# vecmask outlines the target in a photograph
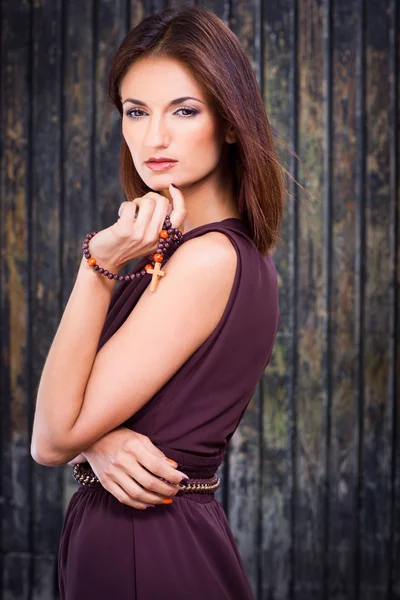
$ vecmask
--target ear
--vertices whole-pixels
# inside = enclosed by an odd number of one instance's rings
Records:
[[[226,130],[225,137],[225,141],[230,144],[235,143],[237,140],[237,138],[235,130],[233,126],[234,125],[229,125],[228,129]]]

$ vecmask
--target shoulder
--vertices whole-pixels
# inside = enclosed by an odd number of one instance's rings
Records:
[[[196,344],[205,339],[215,327],[222,315],[227,304],[234,283],[237,264],[237,255],[234,246],[225,234],[213,231],[185,241],[175,251],[162,268],[164,276],[160,278],[155,294],[147,286],[134,311],[137,319],[141,311],[151,307],[153,317],[159,313],[160,317],[167,314],[170,322],[175,321],[174,328],[185,334],[185,328],[191,323],[191,333],[197,334]]]
[[[187,268],[191,265],[195,265],[205,275],[204,271],[210,269],[212,273],[223,276],[223,274],[230,275],[235,272],[237,264],[237,252],[233,244],[227,235],[218,231],[211,231],[186,241],[174,253],[166,265],[166,267],[179,270]]]

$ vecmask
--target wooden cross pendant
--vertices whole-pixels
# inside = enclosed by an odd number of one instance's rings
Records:
[[[150,291],[155,292],[156,290],[159,279],[157,278],[165,276],[165,272],[161,270],[161,263],[155,261],[155,265],[154,269],[147,269],[147,273],[148,273],[152,274],[152,279],[150,285]]]

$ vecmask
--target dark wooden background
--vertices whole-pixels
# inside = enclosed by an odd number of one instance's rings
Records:
[[[309,192],[308,196],[292,184],[281,245],[273,254],[280,274],[281,326],[271,362],[256,391],[219,473],[224,482],[216,497],[224,504],[257,600],[400,600],[400,575],[399,316],[399,7],[396,0],[217,0],[210,6],[237,33],[255,70],[273,128],[300,160],[279,145],[282,160]],[[73,284],[81,255],[79,247],[86,232],[111,225],[121,200],[117,169],[120,134],[119,114],[106,109],[104,85],[111,58],[127,31],[147,14],[164,7],[162,2],[115,0],[1,0],[1,189],[0,231],[1,235],[1,354],[1,540],[0,587],[3,599],[49,600],[57,597],[56,555],[63,512],[75,487],[70,467],[50,468],[37,465],[30,456],[30,436],[35,394],[43,365]]]

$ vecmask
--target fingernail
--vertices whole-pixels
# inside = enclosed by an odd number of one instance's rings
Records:
[[[180,484],[185,484],[185,485],[189,483],[190,483],[190,479],[184,478],[182,478],[180,482]]]
[[[177,467],[178,466],[178,462],[177,464],[174,460],[168,458],[164,459],[173,465],[173,466]]]
[[[177,186],[173,183],[170,184],[177,189],[179,189],[178,186]]]
[[[163,504],[171,504],[173,501],[173,499],[171,498],[165,498],[162,503]]]

